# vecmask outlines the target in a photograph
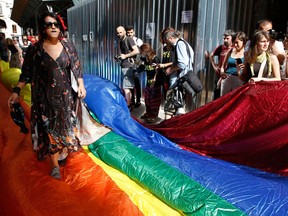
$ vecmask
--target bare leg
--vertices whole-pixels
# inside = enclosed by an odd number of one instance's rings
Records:
[[[130,89],[124,89],[125,94],[125,98],[128,106],[130,106],[131,102],[131,93]]]
[[[59,153],[58,151],[57,153],[50,155],[52,166],[52,168],[56,166],[60,166],[59,165],[58,161]]]

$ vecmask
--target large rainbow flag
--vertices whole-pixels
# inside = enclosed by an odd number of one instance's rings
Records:
[[[147,125],[142,125],[131,117],[123,96],[117,85],[107,80],[91,75],[84,76],[87,93],[85,101],[92,113],[101,123],[108,132],[94,143],[68,158],[66,165],[61,168],[63,180],[59,181],[49,177],[50,161],[37,161],[36,155],[32,150],[30,134],[21,134],[9,115],[7,101],[10,94],[9,88],[18,79],[20,71],[11,73],[12,68],[2,72],[0,115],[0,174],[1,178],[0,191],[0,215],[44,215],[177,215],[284,215],[288,215],[288,186],[287,167],[281,166],[281,172],[265,169],[261,166],[253,166],[240,160],[227,162],[221,157],[227,148],[227,143],[223,151],[219,150],[219,157],[217,157],[217,146],[221,150],[221,142],[210,143],[214,150],[213,155],[205,154],[187,147],[197,143],[191,141],[186,147],[182,143],[188,143],[189,132],[183,131],[179,125],[183,122],[183,128],[188,128],[189,120],[193,114],[199,112],[198,109],[188,114],[176,118],[179,130],[173,133],[171,129],[172,120],[166,121],[149,129]],[[279,134],[275,128],[280,127],[281,144],[276,148],[281,148],[281,156],[286,156],[282,161],[287,162],[288,156],[287,114],[282,113],[286,120],[279,117],[281,124],[275,122],[271,130],[266,129],[267,139]],[[30,118],[29,90],[21,92],[23,99],[21,104],[25,111],[27,126]],[[201,109],[215,107],[221,100],[204,105]],[[279,89],[288,93],[286,82],[280,82]],[[202,121],[206,125],[208,116],[199,117],[198,126]],[[226,109],[226,115],[236,109],[235,105],[233,110]],[[224,129],[219,126],[218,130],[228,131],[227,125]],[[240,92],[236,91],[230,95],[235,97]],[[176,132],[180,134],[184,135],[179,136],[174,140]],[[249,143],[253,143],[253,136],[249,136],[251,139]],[[164,136],[160,134],[170,130]],[[189,129],[193,134],[193,126]],[[241,145],[241,137],[237,138]],[[264,141],[263,149],[267,148]],[[205,139],[205,129],[202,133]],[[190,120],[195,124],[195,119]],[[213,127],[218,128],[214,123]],[[236,151],[231,152],[236,155]]]

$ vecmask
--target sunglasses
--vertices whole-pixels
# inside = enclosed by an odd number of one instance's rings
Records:
[[[44,27],[49,29],[52,28],[53,24],[55,27],[55,28],[59,28],[59,23],[57,22],[47,22],[49,23],[45,23],[44,26]]]

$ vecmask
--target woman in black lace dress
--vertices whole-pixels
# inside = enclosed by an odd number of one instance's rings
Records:
[[[48,12],[43,14],[39,22],[39,41],[27,49],[19,81],[8,101],[8,105],[17,101],[20,91],[27,83],[31,83],[31,98],[32,102],[31,113],[31,131],[34,150],[37,151],[39,160],[43,160],[47,154],[50,156],[52,164],[51,176],[57,179],[61,178],[60,173],[59,160],[65,155],[72,151],[76,151],[81,147],[77,135],[77,122],[76,104],[77,98],[83,99],[86,95],[86,91],[84,85],[82,71],[75,47],[62,37],[63,27],[59,24],[61,23],[57,15],[53,13]],[[73,90],[70,78],[74,76],[78,85],[78,89]]]

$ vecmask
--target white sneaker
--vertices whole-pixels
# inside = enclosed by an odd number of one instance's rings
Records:
[[[177,109],[176,114],[176,115],[180,115],[185,114],[185,109],[182,107],[181,107]]]

